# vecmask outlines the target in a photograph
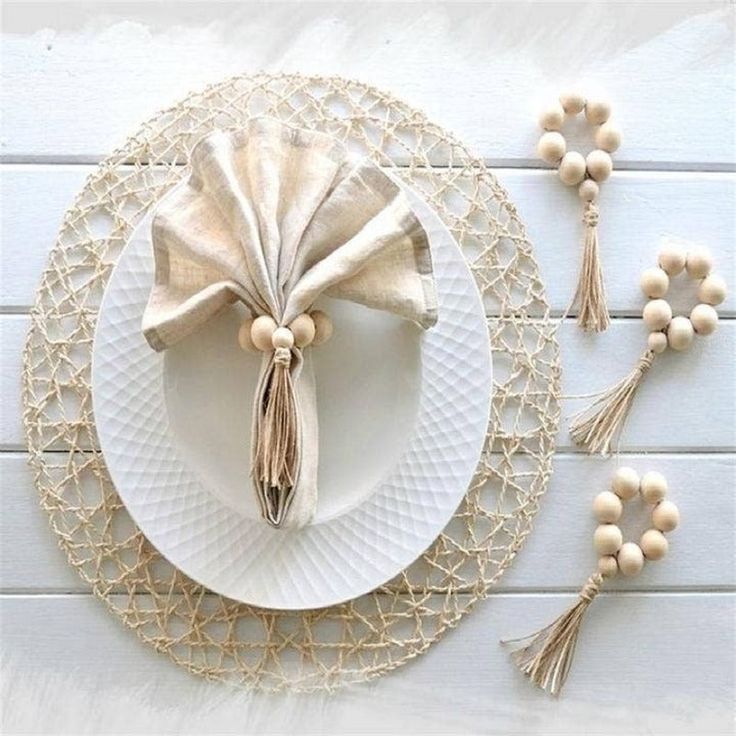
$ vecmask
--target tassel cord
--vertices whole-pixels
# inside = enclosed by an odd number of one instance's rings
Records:
[[[579,302],[580,306],[578,317],[578,322],[583,330],[599,332],[605,331],[609,325],[609,318],[606,302],[606,295],[601,262],[598,235],[599,208],[594,201],[588,201],[583,214],[583,222],[585,226],[585,234],[582,264],[576,292],[569,309]]]
[[[521,642],[527,642],[512,652],[512,658],[522,672],[537,686],[555,696],[559,695],[568,677],[574,656],[578,637],[586,611],[599,592],[603,582],[603,576],[597,572],[590,576],[579,592],[577,602],[547,626],[527,636],[518,639],[504,640],[501,644],[513,644]]]
[[[290,368],[292,355],[290,348],[276,348],[269,382],[263,397],[256,447],[252,471],[266,497],[268,510],[267,519],[276,527],[283,522],[289,495],[296,481],[299,461],[298,420]]]
[[[570,434],[574,442],[592,453],[607,456],[611,454],[611,446],[614,439],[621,434],[639,386],[652,365],[656,355],[652,350],[646,350],[632,371],[612,387],[593,395],[597,397],[592,404],[573,416],[570,427]]]

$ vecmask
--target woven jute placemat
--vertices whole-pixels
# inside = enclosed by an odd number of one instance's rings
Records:
[[[524,543],[548,481],[559,418],[559,351],[533,251],[515,208],[491,172],[454,137],[399,100],[366,85],[342,79],[260,74],[233,78],[206,88],[158,114],[93,171],[66,215],[37,294],[23,360],[24,419],[30,456],[42,505],[69,561],[111,612],[145,642],[196,674],[252,688],[313,690],[362,681],[384,674],[423,653],[491,591]],[[266,114],[302,127],[321,129],[404,178],[435,208],[463,249],[486,305],[494,365],[494,397],[487,438],[474,479],[450,524],[419,560],[382,588],[340,606],[305,612],[263,610],[224,598],[193,582],[163,559],[133,524],[111,482],[97,440],[91,400],[90,357],[98,307],[113,266],[130,233],[147,210],[185,174],[188,155],[196,141],[214,128],[241,127],[250,117]]]

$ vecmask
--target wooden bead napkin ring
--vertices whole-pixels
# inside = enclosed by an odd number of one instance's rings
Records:
[[[611,105],[603,100],[587,100],[577,92],[562,94],[559,99],[541,113],[539,122],[544,131],[538,143],[538,154],[544,162],[558,166],[560,181],[569,186],[578,186],[578,194],[585,204],[583,219],[585,230],[583,261],[576,292],[571,305],[579,304],[578,324],[586,331],[604,331],[609,323],[599,251],[597,228],[599,213],[597,202],[599,194],[599,185],[609,177],[613,168],[611,155],[621,144],[621,134],[619,128],[609,120],[611,112]],[[597,148],[584,157],[577,151],[568,151],[565,139],[560,132],[565,116],[574,116],[583,111],[587,121],[595,127],[594,137]]]
[[[594,547],[599,556],[597,568],[581,588],[578,601],[551,624],[529,636],[501,643],[521,643],[511,656],[519,668],[534,684],[553,695],[558,695],[565,683],[572,663],[575,647],[585,612],[600,590],[604,581],[615,576],[618,572],[627,577],[638,575],[646,561],[660,561],[667,553],[669,544],[665,534],[674,530],[679,524],[679,512],[674,503],[665,499],[668,484],[661,473],[654,471],[647,472],[641,479],[633,469],[621,466],[613,477],[611,490],[598,494],[593,503],[594,514],[599,524],[593,534]],[[634,498],[638,493],[651,508],[652,527],[642,534],[639,543],[623,541],[622,531],[616,523],[621,517],[624,503]]]
[[[718,316],[715,307],[726,298],[726,284],[722,278],[712,273],[712,256],[703,247],[692,247],[688,251],[676,241],[668,241],[660,251],[657,266],[644,271],[641,278],[641,289],[649,299],[643,310],[643,321],[650,331],[647,348],[634,369],[616,385],[598,395],[593,404],[574,416],[570,428],[570,435],[575,442],[590,453],[610,454],[612,441],[623,425],[640,382],[651,366],[656,356],[669,348],[678,351],[685,351],[691,346],[695,335],[706,336],[716,331]],[[674,316],[668,302],[664,299],[672,279],[684,271],[692,279],[699,281],[698,294],[699,303],[692,309],[689,316]]]
[[[292,389],[290,368],[293,348],[303,349],[311,345],[317,346],[329,341],[333,332],[333,323],[325,312],[316,310],[298,315],[288,326],[279,326],[270,314],[244,320],[238,332],[238,341],[242,349],[251,352],[274,353],[275,368],[266,405],[264,425],[274,430],[260,433],[254,454],[252,471],[256,476],[271,479],[279,478],[285,472],[288,477],[290,460],[297,452],[296,441],[299,436],[292,425],[296,422],[296,409],[292,406],[294,393]],[[280,507],[277,511],[279,515],[283,511]],[[289,476],[288,480],[293,483],[294,479]]]

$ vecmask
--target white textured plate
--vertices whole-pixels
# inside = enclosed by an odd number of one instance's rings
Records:
[[[324,300],[337,328],[333,341],[312,351],[318,387],[320,437],[319,506],[314,522],[302,530],[274,530],[261,520],[248,476],[251,403],[260,360],[237,349],[236,333],[241,316],[235,307],[163,355],[150,350],[139,328],[153,277],[149,214],[136,228],[108,282],[94,340],[92,375],[95,421],[106,463],[117,490],[134,520],[157,549],[188,576],[224,596],[263,607],[297,609],[328,606],[359,596],[388,581],[419,556],[441,532],[462,499],[478,463],[487,428],[492,380],[490,350],[483,305],[458,245],[430,207],[403,183],[413,208],[430,236],[439,300],[439,323],[426,333],[398,318],[341,301]]]

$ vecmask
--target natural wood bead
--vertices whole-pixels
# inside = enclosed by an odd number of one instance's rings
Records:
[[[650,504],[657,504],[664,498],[667,492],[668,486],[666,479],[662,474],[656,471],[649,471],[642,476],[640,484],[641,493],[644,500]]]
[[[570,151],[565,154],[560,163],[558,173],[563,183],[569,186],[577,185],[582,181],[585,176],[586,166],[585,158],[579,153],[574,151]]]
[[[692,310],[690,316],[690,320],[694,329],[697,334],[705,336],[712,334],[716,330],[718,323],[718,315],[715,309],[710,304],[698,304]]]
[[[676,505],[670,501],[664,500],[656,505],[652,513],[652,520],[655,527],[663,532],[670,532],[678,527],[680,519],[679,511]]]
[[[643,292],[647,297],[654,298],[661,298],[667,293],[669,286],[669,278],[666,272],[662,268],[656,267],[652,267],[643,271],[640,280],[640,285]]]
[[[564,111],[561,104],[558,102],[554,102],[548,107],[544,109],[540,115],[539,123],[542,128],[549,131],[559,131],[562,126],[564,119]]]
[[[294,342],[298,348],[303,348],[311,344],[315,336],[315,325],[313,320],[309,314],[304,313],[299,315],[288,325],[294,337]]]
[[[332,321],[326,313],[320,310],[314,310],[310,314],[315,326],[315,335],[313,341],[313,345],[317,346],[326,342],[331,338],[334,329]]]
[[[599,573],[605,578],[614,578],[618,571],[618,565],[616,557],[613,555],[599,556],[597,567]]]
[[[286,327],[279,327],[272,333],[272,349],[285,348],[291,349],[294,345],[294,336],[290,329]]]
[[[596,131],[595,136],[596,145],[601,149],[610,153],[615,152],[619,147],[621,143],[621,133],[619,128],[613,123],[609,121],[600,126]]]
[[[701,283],[698,290],[698,298],[703,302],[715,306],[720,304],[725,300],[727,293],[727,287],[724,279],[716,274],[709,274]]]
[[[669,544],[662,532],[656,529],[649,529],[642,534],[639,545],[644,555],[647,560],[656,561],[662,559],[667,553]]]
[[[712,256],[708,250],[702,247],[698,247],[688,252],[686,262],[686,269],[689,276],[696,279],[702,279],[709,275],[712,268],[713,262]]]
[[[605,100],[601,99],[595,100],[596,99],[586,101],[585,112],[586,118],[592,125],[600,125],[606,122],[610,116],[611,112],[611,105]]]
[[[653,299],[646,304],[642,313],[645,324],[652,331],[656,331],[664,329],[669,324],[672,319],[672,311],[668,302],[662,299]]]
[[[658,257],[658,265],[671,277],[676,276],[684,270],[687,258],[687,254],[684,248],[673,242],[669,242],[660,251]]]
[[[619,527],[613,524],[602,524],[597,527],[594,533],[594,546],[597,553],[602,556],[615,554],[621,546],[623,541],[622,533]]]
[[[627,542],[621,546],[617,554],[617,560],[619,569],[623,575],[628,577],[636,575],[642,570],[644,563],[644,556],[642,550],[637,543]]]
[[[612,480],[612,489],[615,494],[625,501],[631,499],[639,492],[640,482],[639,475],[631,467],[622,466],[617,469]]]
[[[566,150],[566,142],[563,136],[558,132],[554,131],[544,132],[538,143],[537,151],[540,158],[547,163],[552,164],[557,164],[565,154]]]
[[[560,95],[559,101],[565,113],[569,115],[576,115],[583,111],[586,101],[583,95],[575,91],[569,91]]]
[[[242,349],[249,352],[258,352],[258,348],[254,344],[251,336],[251,332],[253,321],[252,319],[246,319],[241,325],[238,332],[238,341],[241,348]]]
[[[586,168],[589,175],[596,181],[600,183],[608,179],[613,169],[613,163],[610,155],[605,151],[597,149],[590,152],[586,158]]]
[[[623,505],[621,500],[617,495],[610,491],[603,491],[596,496],[593,503],[593,509],[597,520],[602,523],[610,523],[618,521],[622,514],[623,510]]]
[[[663,353],[668,348],[668,343],[666,334],[662,332],[651,332],[648,337],[648,349],[657,354]]]
[[[677,351],[683,351],[688,349],[692,343],[694,338],[694,330],[693,325],[687,317],[681,316],[677,316],[672,319],[667,328],[667,337],[669,347]]]
[[[268,352],[272,350],[272,336],[278,325],[274,319],[268,315],[261,315],[254,320],[251,327],[251,339],[253,344],[259,351]]]
[[[593,179],[585,179],[580,185],[578,189],[578,194],[581,199],[586,202],[594,201],[599,196],[599,186]]]

